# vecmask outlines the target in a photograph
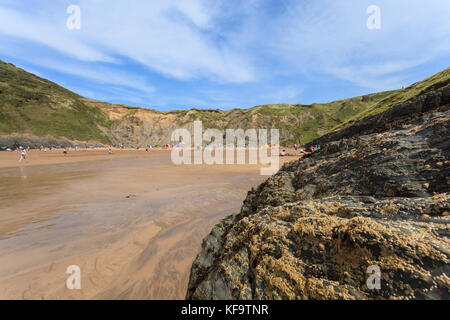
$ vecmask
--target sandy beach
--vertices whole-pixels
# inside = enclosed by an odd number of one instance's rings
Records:
[[[19,165],[17,152],[0,152],[0,280],[0,299],[181,299],[185,297],[191,263],[200,249],[202,239],[221,218],[238,211],[248,191],[267,178],[260,175],[260,165],[186,165],[176,166],[170,161],[170,151],[119,150],[108,156],[107,150],[86,150],[70,151],[67,157],[59,151],[30,151],[28,162]],[[75,264],[81,268],[81,290],[66,289],[66,268]],[[283,157],[282,163],[296,158]]]

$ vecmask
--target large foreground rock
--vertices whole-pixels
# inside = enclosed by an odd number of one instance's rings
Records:
[[[448,106],[419,115],[386,131],[328,143],[322,152],[285,165],[277,174],[249,193],[240,213],[229,217],[216,226],[204,241],[202,250],[193,264],[187,298],[192,299],[450,299],[450,160],[450,141],[449,136],[450,112]],[[368,289],[368,266],[379,266],[381,273],[381,289]]]

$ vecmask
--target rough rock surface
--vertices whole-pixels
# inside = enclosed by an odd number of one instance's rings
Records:
[[[221,221],[204,240],[202,250],[193,264],[187,295],[187,299],[450,299],[450,141],[449,137],[450,111],[448,106],[441,106],[395,125],[384,131],[328,143],[321,152],[287,164],[275,175],[249,193],[240,212]],[[367,267],[377,265],[381,272],[381,289],[369,289]]]

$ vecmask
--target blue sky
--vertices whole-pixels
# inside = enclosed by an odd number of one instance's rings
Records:
[[[450,66],[450,0],[434,0],[428,3],[421,0],[152,0],[20,0],[0,0],[0,58],[57,83],[86,97],[100,100],[165,110],[182,109],[194,107],[227,109],[235,107],[244,108],[262,104],[279,103],[302,103],[325,102],[409,85]],[[69,30],[65,24],[69,16],[66,11],[69,5],[78,5],[81,11],[81,29]],[[366,23],[369,16],[366,11],[371,4],[381,8],[381,30],[368,30]]]

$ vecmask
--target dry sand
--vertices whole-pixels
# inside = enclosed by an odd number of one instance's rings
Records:
[[[220,219],[239,210],[248,190],[265,180],[260,174],[260,166],[254,165],[176,166],[171,163],[169,151],[115,151],[110,157],[106,150],[70,151],[66,158],[61,151],[30,151],[28,163],[18,165],[18,152],[0,152],[0,299],[184,299],[191,263],[199,251],[202,239]],[[71,264],[81,267],[81,290],[66,289],[67,269]],[[281,162],[295,159],[286,156]]]

